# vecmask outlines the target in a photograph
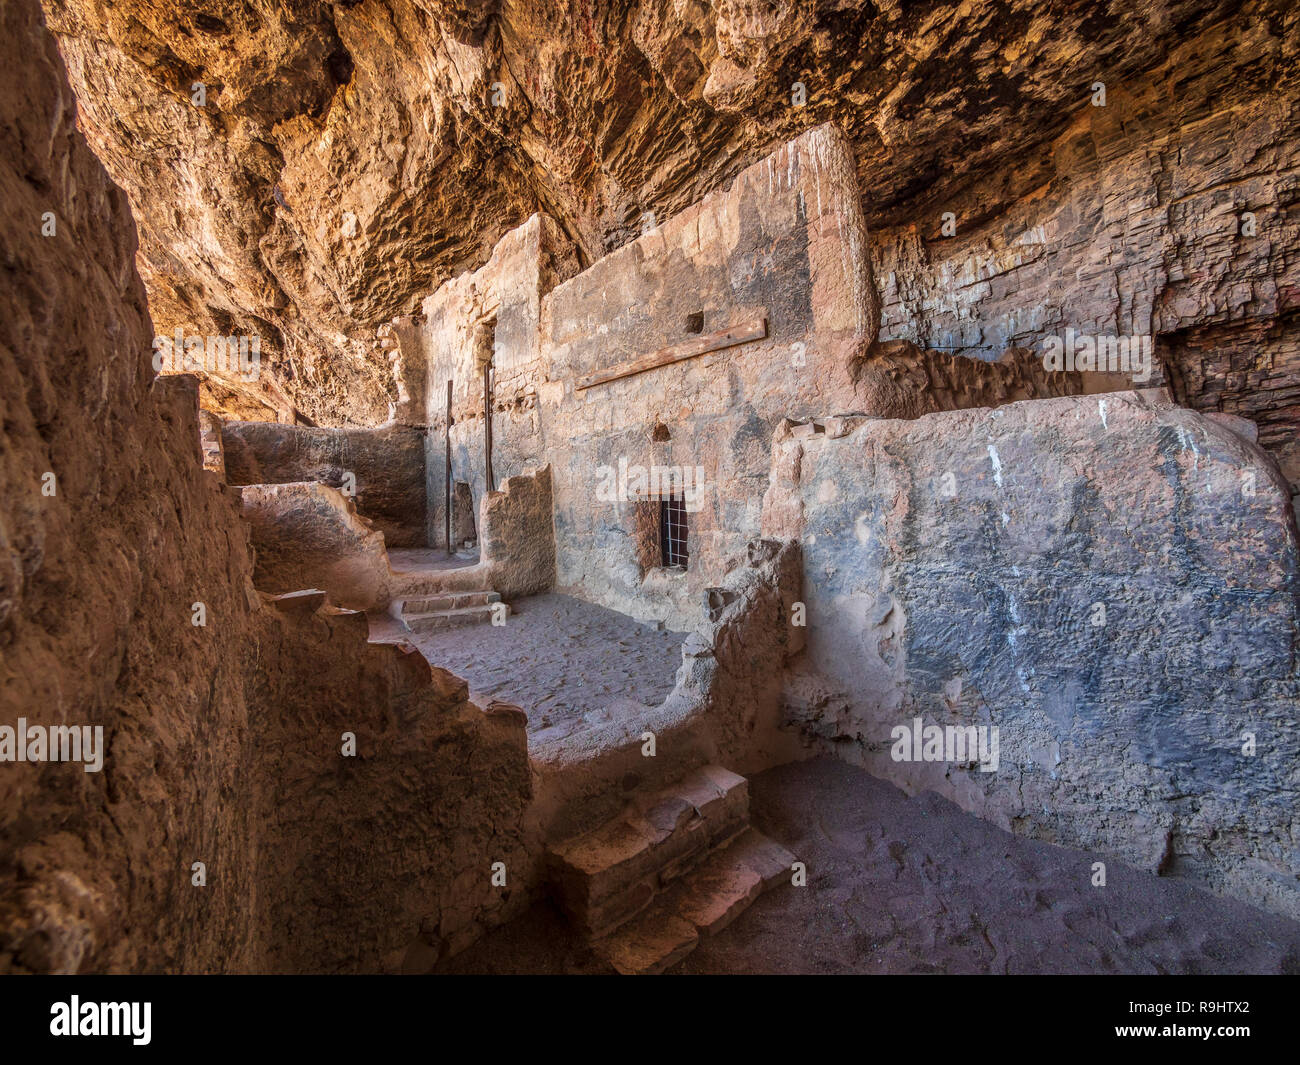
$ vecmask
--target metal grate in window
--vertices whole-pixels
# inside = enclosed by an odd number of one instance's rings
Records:
[[[673,495],[659,499],[660,521],[660,540],[662,551],[662,564],[667,567],[685,568],[688,560],[687,541],[688,532],[687,513],[683,496]]]

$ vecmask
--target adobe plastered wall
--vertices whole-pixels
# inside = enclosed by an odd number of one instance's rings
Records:
[[[484,267],[450,281],[423,302],[420,318],[400,320],[394,327],[405,360],[424,363],[428,526],[428,544],[444,544],[447,383],[453,386],[451,443],[454,480],[470,485],[476,519],[486,489],[483,362],[489,358],[494,369],[493,464],[496,486],[545,463],[537,399],[538,383],[546,377],[539,332],[541,298],[559,280],[577,272],[577,257],[549,217],[536,215],[501,239]]]
[[[834,129],[820,126],[739,175],[730,188],[710,196],[554,289],[543,303],[542,330],[550,380],[541,387],[543,437],[554,468],[558,586],[587,599],[684,629],[698,617],[704,589],[718,582],[757,532],[772,430],[783,414],[822,409],[837,396],[853,404],[852,360],[874,339],[877,311],[865,251],[865,232],[850,153]],[[684,574],[646,566],[635,536],[637,499],[615,480],[620,469],[689,468],[699,478],[698,509],[689,515],[691,560]],[[702,313],[703,335],[765,319],[765,337],[586,389],[577,389],[578,379],[690,339],[689,318]]]
[[[319,609],[318,601],[270,605],[252,588],[253,560],[235,494],[201,466],[197,382],[183,376],[155,379],[150,363],[152,328],[135,264],[135,228],[125,199],[82,141],[62,63],[34,0],[8,0],[0,9],[0,213],[9,270],[0,317],[0,727],[74,725],[103,728],[103,767],[92,773],[76,762],[0,760],[0,972],[336,970],[407,967],[457,947],[520,902],[490,885],[491,860],[520,870],[519,827],[530,784],[523,724],[485,715],[466,701],[465,690],[394,648],[367,645],[364,618]],[[357,736],[359,759],[340,756],[345,730]],[[206,884],[194,885],[194,862],[205,863]],[[41,235],[46,211],[56,218],[54,235]],[[203,604],[205,625],[194,625],[194,603]]]
[[[1300,912],[1295,822],[1300,779],[1296,649],[1300,580],[1296,527],[1286,484],[1270,458],[1233,427],[1142,393],[1015,403],[998,409],[933,414],[917,420],[828,421],[825,433],[783,434],[774,445],[774,479],[765,505],[764,532],[803,541],[808,628],[805,671],[828,681],[821,699],[792,699],[794,723],[885,778],[913,790],[930,788],[1015,831],[1205,878],[1214,887],[1294,915]],[[1001,764],[989,773],[974,761],[895,761],[893,728],[925,725],[998,727]]]

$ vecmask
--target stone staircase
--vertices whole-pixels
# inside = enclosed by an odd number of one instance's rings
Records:
[[[724,929],[767,889],[789,881],[794,855],[749,826],[748,780],[718,766],[705,766],[687,775],[675,785],[634,802],[610,822],[547,850],[548,876],[552,892],[559,905],[617,972],[625,974],[660,974],[690,953],[702,939]]]
[[[415,597],[394,601],[389,612],[411,632],[418,633],[438,631],[464,625],[490,623],[494,610],[510,613],[510,605],[502,603],[500,594],[490,590],[448,592],[420,597]]]

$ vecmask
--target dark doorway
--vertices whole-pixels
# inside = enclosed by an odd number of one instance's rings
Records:
[[[475,510],[471,487],[467,482],[457,481],[454,486],[451,517],[452,541],[454,548],[460,548],[467,542],[476,541]]]

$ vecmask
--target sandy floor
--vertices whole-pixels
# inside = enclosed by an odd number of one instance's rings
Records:
[[[563,595],[549,594],[516,600],[505,626],[476,625],[432,633],[407,635],[432,664],[449,670],[469,682],[472,700],[482,705],[494,698],[520,706],[528,714],[530,735],[546,744],[563,739],[565,734],[630,705],[658,706],[671,692],[681,660],[682,633],[659,631],[616,612]]]
[[[910,799],[891,785],[829,758],[769,770],[751,780],[752,820],[761,830],[791,848],[809,867],[808,887],[778,886],[671,971],[683,973],[1300,973],[1300,924],[1200,891],[1187,882],[1162,878],[1108,860],[1108,886],[1094,889],[1090,882],[1091,854],[1012,837],[930,793]],[[498,930],[443,967],[450,972],[601,972],[602,966],[549,907],[542,904],[516,923]]]

